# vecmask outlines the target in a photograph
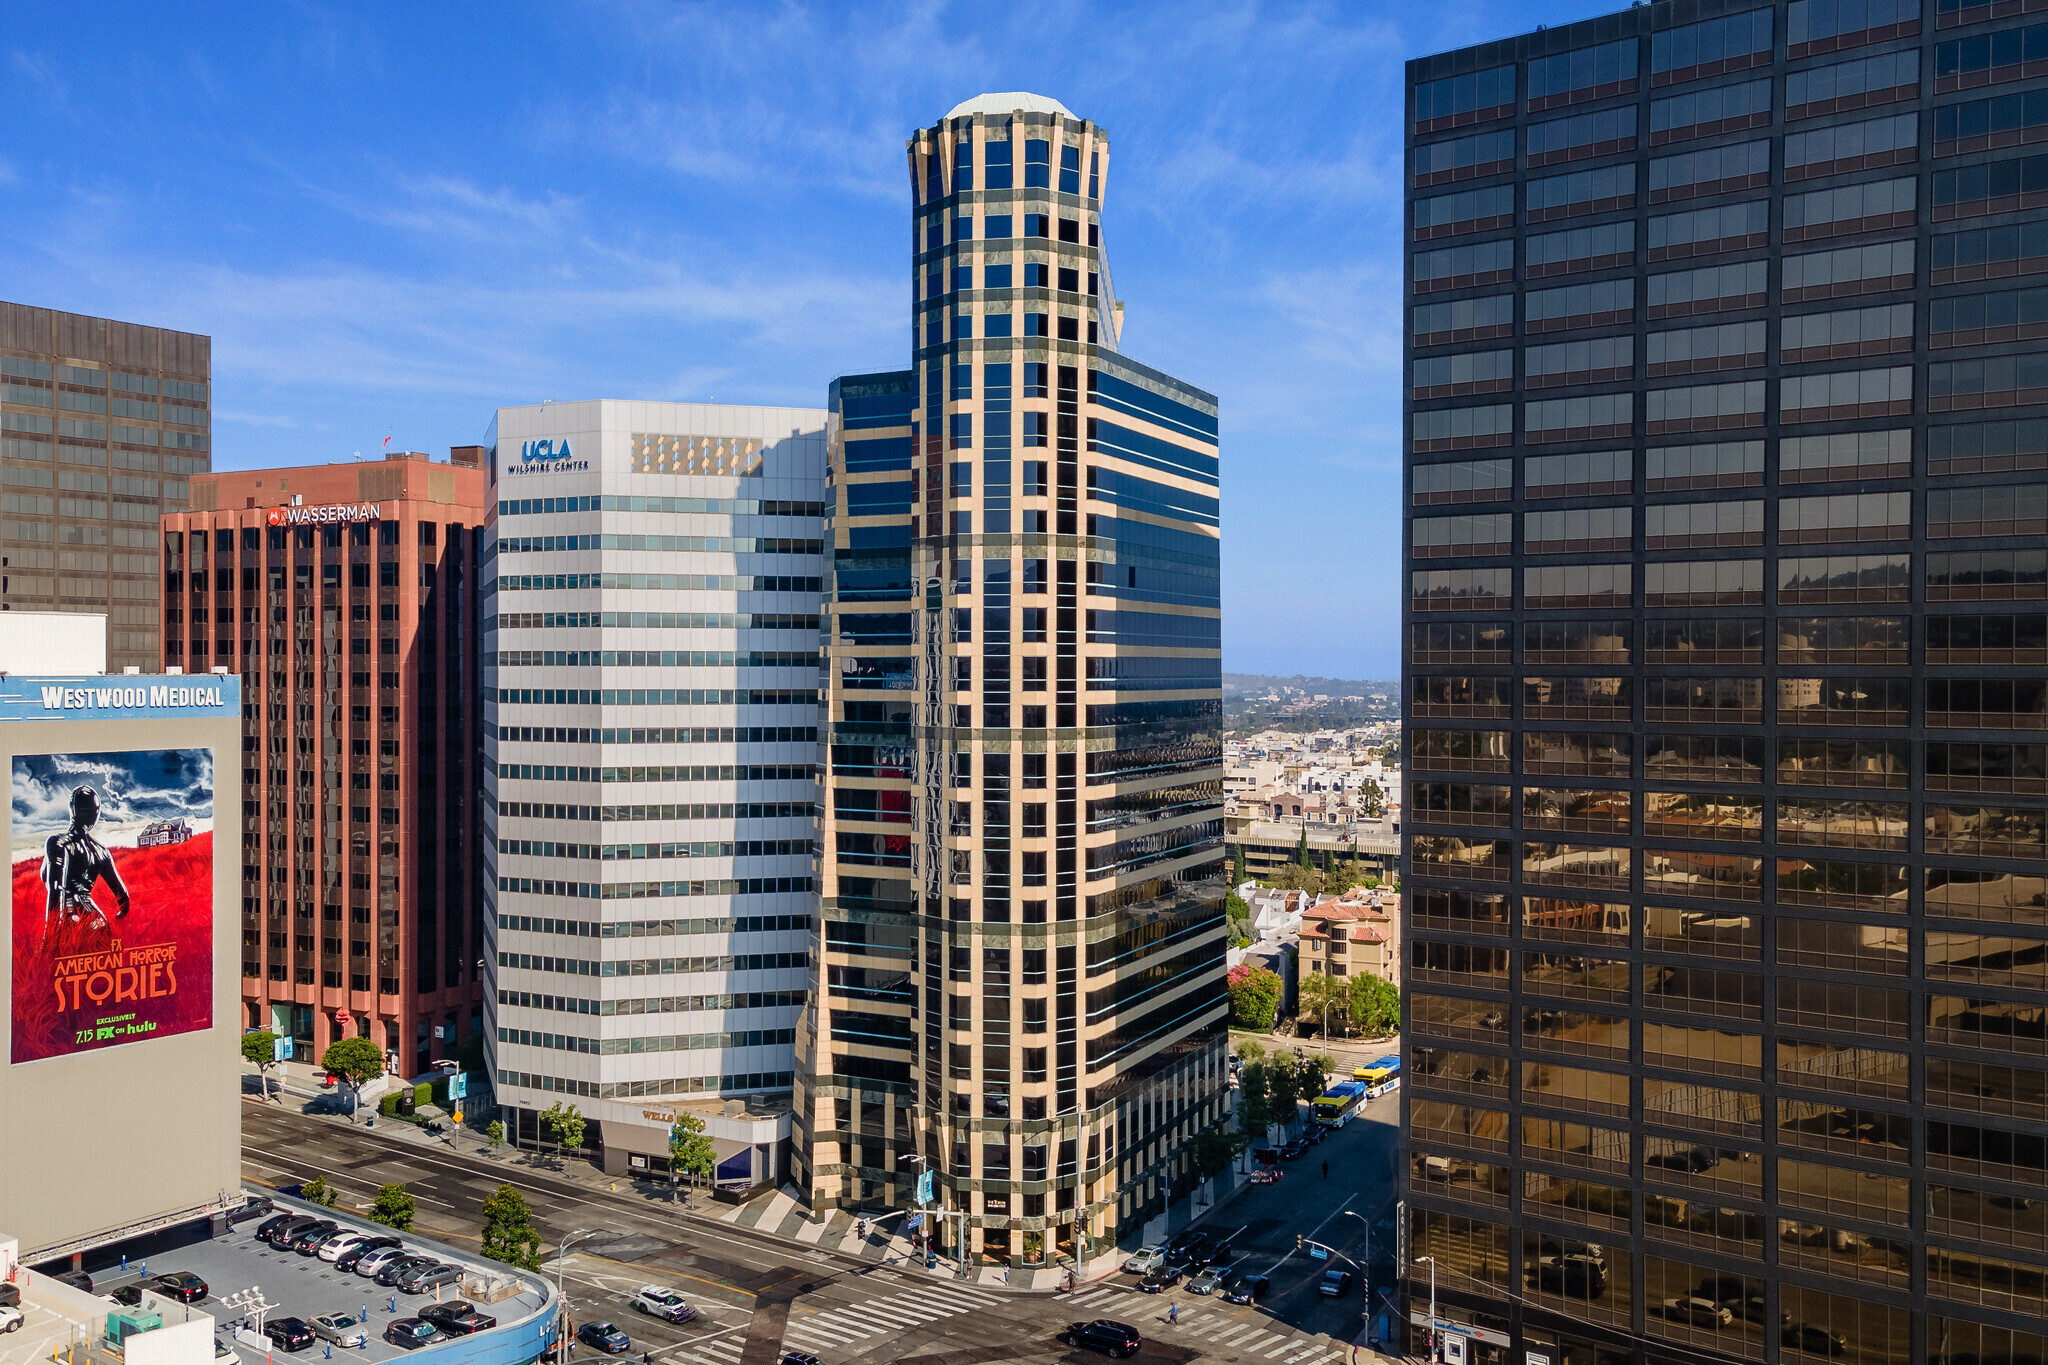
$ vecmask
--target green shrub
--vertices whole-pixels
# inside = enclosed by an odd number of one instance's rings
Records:
[[[395,1093],[384,1095],[379,1103],[379,1114],[386,1117],[396,1117],[398,1112],[399,1096]]]
[[[414,1102],[416,1108],[432,1105],[434,1103],[432,1082],[418,1084],[414,1088]]]

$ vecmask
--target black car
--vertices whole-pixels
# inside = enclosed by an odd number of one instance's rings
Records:
[[[1211,1237],[1205,1232],[1184,1232],[1177,1237],[1169,1240],[1167,1247],[1168,1261],[1184,1265],[1199,1265],[1211,1244]]]
[[[231,1226],[259,1217],[268,1217],[275,1213],[275,1206],[269,1198],[259,1196],[248,1199],[241,1205],[227,1213],[226,1218]]]
[[[474,1305],[465,1299],[455,1299],[426,1305],[419,1310],[417,1316],[426,1321],[438,1325],[445,1319],[457,1318],[474,1312]]]
[[[1305,1155],[1309,1148],[1309,1144],[1302,1139],[1298,1138],[1290,1141],[1280,1149],[1280,1155],[1283,1160],[1290,1161],[1296,1160]]]
[[[286,1247],[302,1255],[314,1256],[321,1241],[339,1231],[339,1225],[333,1221],[323,1219],[301,1228],[288,1239],[280,1238],[276,1244],[281,1247]]]
[[[197,1275],[188,1271],[172,1271],[155,1276],[148,1282],[148,1287],[155,1292],[184,1304],[200,1302],[207,1297],[209,1290],[206,1282]]]
[[[1319,1295],[1326,1297],[1345,1297],[1349,1295],[1354,1281],[1353,1273],[1349,1269],[1331,1268],[1325,1271],[1317,1287]]]
[[[497,1320],[493,1317],[472,1310],[457,1316],[438,1316],[429,1320],[443,1333],[452,1336],[464,1336],[486,1331],[497,1326]]]
[[[287,1317],[266,1322],[262,1332],[277,1347],[287,1352],[296,1352],[309,1346],[315,1341],[315,1333],[309,1324],[299,1317]]]
[[[415,1255],[397,1257],[378,1270],[374,1278],[376,1284],[388,1287],[395,1286],[401,1277],[420,1267],[434,1264],[434,1258]]]
[[[1270,1287],[1270,1280],[1266,1275],[1242,1275],[1229,1282],[1223,1291],[1223,1297],[1229,1302],[1239,1304],[1250,1304],[1265,1297]]]
[[[0,1281],[0,1307],[18,1307],[20,1303],[21,1293],[18,1285],[10,1281]]]
[[[1159,1294],[1179,1283],[1183,1277],[1183,1267],[1177,1263],[1170,1263],[1145,1275],[1139,1282],[1138,1287],[1141,1291],[1150,1294]]]
[[[433,1324],[416,1317],[397,1319],[387,1326],[382,1335],[385,1341],[409,1350],[436,1343],[444,1339],[442,1331]]]
[[[138,1283],[124,1286],[111,1292],[107,1297],[121,1307],[139,1307],[144,1289],[142,1284]]]
[[[1136,1353],[1141,1344],[1141,1337],[1135,1328],[1125,1324],[1100,1319],[1092,1322],[1074,1322],[1060,1338],[1068,1345],[1103,1350],[1111,1357],[1120,1359]]]
[[[608,1322],[594,1321],[583,1324],[576,1332],[576,1340],[608,1354],[621,1354],[631,1349],[630,1339],[623,1330]]]
[[[398,1238],[392,1237],[371,1237],[357,1243],[341,1253],[334,1262],[337,1269],[343,1271],[353,1271],[357,1263],[366,1255],[372,1251],[395,1247],[401,1244]]]
[[[820,1358],[812,1354],[796,1351],[788,1351],[783,1354],[780,1361],[780,1365],[824,1365]]]
[[[1814,1355],[1837,1356],[1845,1354],[1848,1343],[1843,1335],[1812,1324],[1793,1323],[1783,1326],[1781,1333],[1781,1345]]]
[[[267,1242],[282,1228],[304,1216],[291,1212],[283,1212],[270,1217],[258,1225],[254,1231],[254,1235],[257,1239]]]
[[[1238,1254],[1234,1242],[1234,1234],[1225,1237],[1213,1247],[1205,1251],[1199,1259],[1202,1265],[1218,1268],[1226,1268],[1233,1263]]]

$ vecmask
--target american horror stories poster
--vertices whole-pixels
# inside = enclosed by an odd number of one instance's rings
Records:
[[[15,757],[12,778],[12,1063],[21,1063],[205,1029],[212,1024],[214,769],[211,749],[188,749]]]

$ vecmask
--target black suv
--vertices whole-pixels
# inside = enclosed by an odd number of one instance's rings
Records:
[[[1100,1320],[1072,1323],[1061,1339],[1070,1346],[1084,1346],[1105,1351],[1110,1357],[1120,1359],[1136,1353],[1141,1344],[1141,1337],[1134,1327],[1112,1321]]]

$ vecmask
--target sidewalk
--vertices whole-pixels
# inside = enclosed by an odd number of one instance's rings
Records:
[[[731,1224],[798,1245],[812,1247],[944,1281],[1013,1291],[1052,1294],[1065,1284],[1065,1266],[1012,1270],[1001,1267],[973,1267],[964,1281],[955,1262],[942,1256],[935,1267],[923,1267],[897,1217],[883,1230],[870,1229],[865,1239],[855,1231],[856,1216],[836,1208],[818,1220],[785,1188],[740,1205],[717,1204],[702,1189],[684,1189],[670,1215],[681,1221]],[[424,1148],[447,1149],[512,1170],[527,1168],[595,1193],[636,1196],[651,1209],[670,1208],[672,1190],[665,1180],[607,1176],[585,1159],[546,1157],[507,1145],[492,1148],[469,1124],[458,1134],[446,1131],[437,1135],[404,1120],[377,1118],[372,1133],[396,1143],[410,1143]],[[288,1063],[270,1073],[274,1091],[287,1100],[329,1101],[319,1108],[301,1106],[310,1115],[361,1129],[375,1111],[369,1105],[353,1120],[341,1110],[346,1100],[319,1083],[324,1071]],[[1079,1282],[1084,1286],[1118,1273],[1125,1253],[1113,1247],[1085,1262]],[[258,1103],[254,1067],[244,1065],[249,1084],[244,1099]]]

